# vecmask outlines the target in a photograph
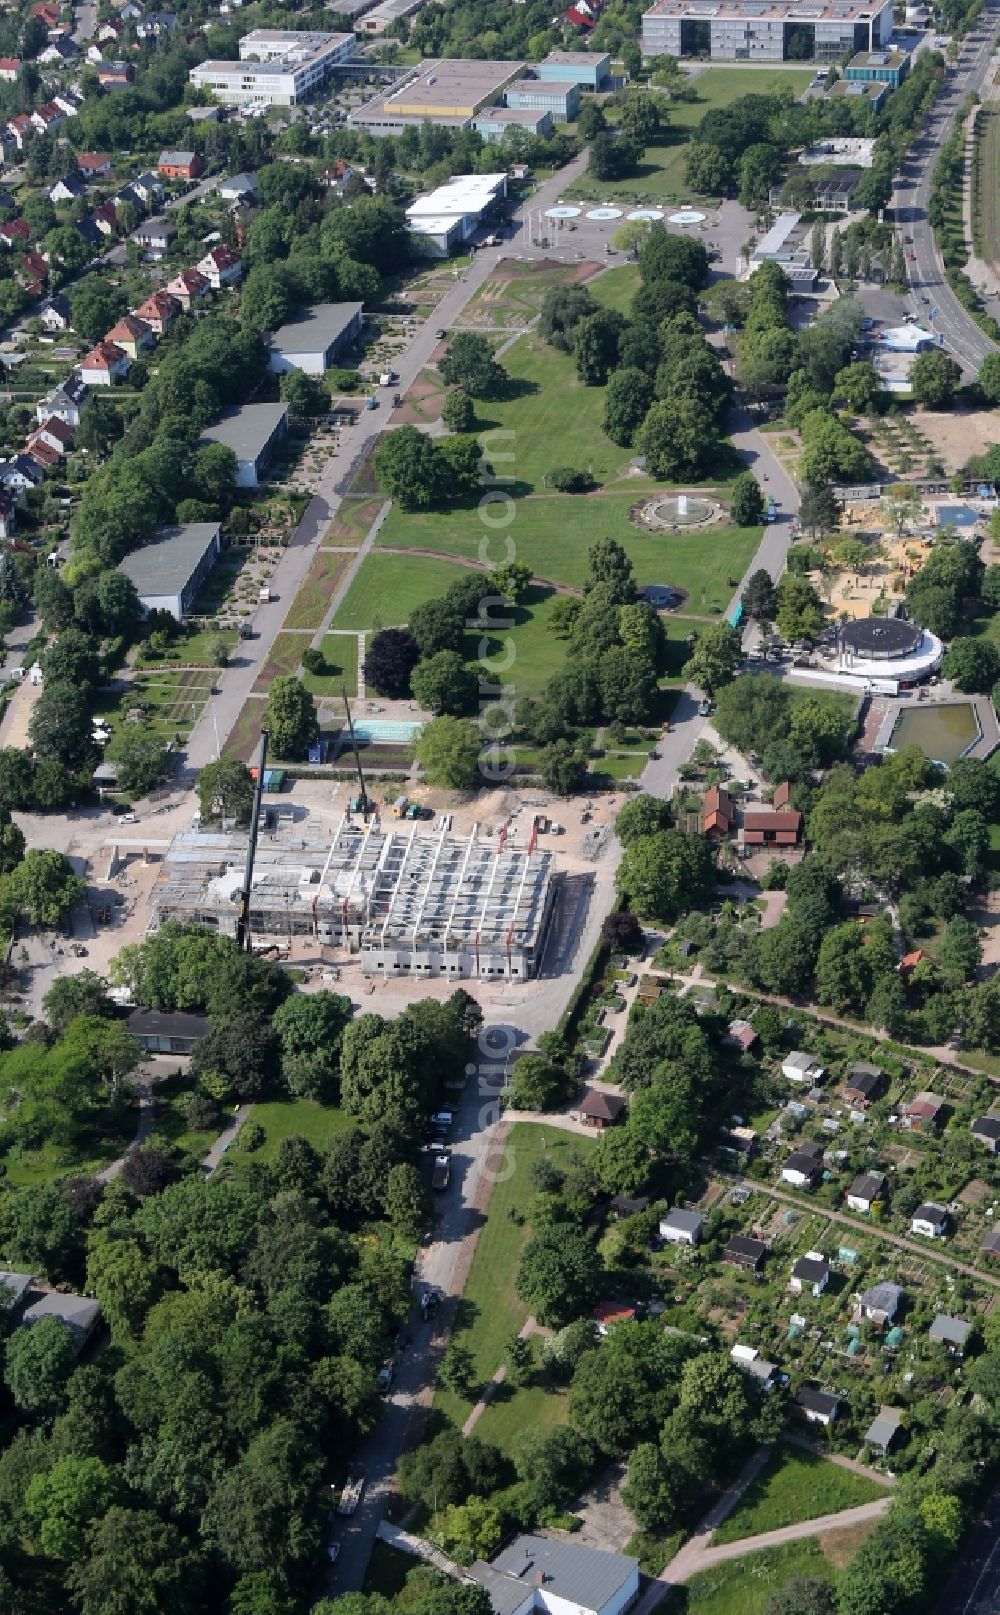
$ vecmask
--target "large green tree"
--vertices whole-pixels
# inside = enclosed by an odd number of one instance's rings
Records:
[[[272,752],[277,758],[291,761],[304,758],[311,743],[317,739],[319,731],[314,698],[299,679],[291,676],[281,676],[272,681],[261,726],[268,731]]]
[[[636,913],[647,918],[670,921],[687,909],[698,904],[711,890],[714,874],[711,851],[701,838],[668,828],[651,835],[642,835],[626,846],[616,876],[616,893]]]
[[[602,1264],[592,1241],[581,1231],[564,1226],[540,1230],[530,1239],[521,1257],[516,1283],[518,1297],[529,1305],[539,1322],[560,1326],[588,1311],[597,1300]]]

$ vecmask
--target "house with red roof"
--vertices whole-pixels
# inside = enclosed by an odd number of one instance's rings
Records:
[[[49,266],[44,257],[36,251],[29,251],[20,258],[19,277],[23,285],[33,296],[44,290],[49,274]]]
[[[39,18],[45,25],[47,29],[54,28],[59,24],[61,8],[50,0],[39,0],[31,6],[30,16]]]
[[[91,217],[98,230],[105,236],[117,235],[119,231],[119,223],[117,213],[113,203],[108,201],[95,210]]]
[[[31,240],[31,231],[24,218],[17,218],[0,226],[0,238],[6,246],[11,247],[22,246]]]
[[[23,151],[25,142],[35,131],[31,116],[27,114],[16,114],[7,121],[6,129],[18,150]]]
[[[89,386],[111,386],[115,381],[124,380],[127,376],[132,362],[127,353],[115,343],[105,340],[96,346],[82,361],[79,368],[83,381]]]
[[[182,311],[180,302],[176,297],[165,291],[156,291],[134,311],[138,318],[143,321],[157,338],[166,334]]]
[[[154,336],[149,326],[140,318],[131,313],[125,315],[106,335],[104,342],[117,345],[133,360],[137,360],[143,352],[150,350],[154,345]]]
[[[701,819],[702,834],[722,836],[728,835],[736,822],[736,809],[734,801],[728,792],[720,787],[711,787],[706,791],[703,799]]]
[[[27,444],[27,451],[46,472],[58,465],[61,456],[46,443],[39,441]]]
[[[108,154],[88,152],[77,155],[77,166],[79,170],[86,178],[91,180],[110,175],[112,168],[111,158]]]
[[[189,310],[193,301],[207,294],[210,289],[210,284],[206,277],[196,269],[189,269],[181,272],[166,284],[166,291],[178,300],[185,312]]]
[[[12,57],[0,57],[0,82],[13,83],[20,79],[23,69],[23,64],[20,58]]]
[[[36,444],[42,443],[59,455],[64,454],[72,444],[73,436],[72,430],[63,420],[50,415],[27,439],[29,449],[33,449]]]
[[[743,839],[747,846],[795,846],[801,834],[802,816],[795,810],[777,811],[766,808],[748,809],[743,814]]]
[[[615,1324],[634,1321],[636,1314],[636,1306],[609,1300],[600,1302],[592,1311],[591,1316],[595,1321],[599,1335],[606,1336]]]
[[[213,247],[197,265],[198,272],[205,276],[214,291],[238,283],[242,276],[242,263],[240,257],[225,245],[220,244]]]

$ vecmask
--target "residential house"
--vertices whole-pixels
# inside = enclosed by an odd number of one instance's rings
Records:
[[[12,536],[16,528],[16,508],[15,501],[11,493],[4,488],[0,488],[0,539],[6,540]]]
[[[124,380],[127,376],[132,362],[128,354],[116,343],[105,340],[97,345],[81,362],[79,367],[81,375],[88,386],[110,386],[116,381]]]
[[[39,19],[47,29],[56,27],[60,21],[60,5],[53,0],[38,0],[31,7],[30,12],[31,16]]]
[[[637,1216],[648,1210],[651,1198],[647,1195],[630,1196],[624,1195],[614,1195],[609,1202],[609,1212],[612,1219],[618,1221]]]
[[[131,233],[130,239],[137,244],[146,259],[156,262],[161,261],[167,254],[177,233],[177,227],[163,215],[148,219]]]
[[[57,418],[72,428],[79,425],[83,409],[88,399],[88,390],[81,377],[74,372],[61,386],[56,388],[36,405],[36,418],[41,424],[51,417]]]
[[[112,164],[110,156],[106,154],[90,152],[77,154],[77,166],[80,172],[89,180],[95,180],[110,175],[112,168]]]
[[[218,195],[223,200],[241,202],[257,198],[259,194],[259,185],[255,175],[248,172],[242,172],[234,176],[223,180],[218,187]]]
[[[582,1101],[579,1110],[579,1119],[585,1126],[603,1131],[621,1121],[625,1110],[625,1100],[619,1095],[589,1088]]]
[[[50,334],[57,334],[70,330],[72,325],[72,319],[69,301],[63,294],[57,294],[46,302],[40,313],[39,319],[44,330]]]
[[[101,24],[97,31],[97,39],[99,43],[116,45],[124,39],[127,33],[127,24],[118,17],[108,19]]]
[[[73,431],[64,421],[55,416],[50,416],[30,435],[27,441],[29,446],[42,442],[61,456],[72,446]]]
[[[741,1370],[759,1381],[762,1389],[766,1391],[772,1389],[779,1375],[778,1365],[762,1357],[758,1349],[743,1344],[736,1344],[731,1348],[730,1355],[731,1361]]]
[[[22,452],[16,455],[14,459],[0,466],[0,482],[13,493],[21,493],[40,486],[44,480],[44,473],[40,464],[28,454]]]
[[[152,170],[147,170],[131,182],[131,188],[138,193],[147,208],[158,205],[165,195],[165,189],[159,177]]]
[[[962,1357],[973,1325],[965,1320],[951,1315],[937,1314],[928,1331],[928,1337],[933,1343],[945,1345],[950,1356]]]
[[[947,1210],[942,1206],[932,1203],[925,1203],[918,1207],[911,1219],[911,1232],[928,1238],[941,1238],[946,1234],[949,1220]]]
[[[637,1601],[639,1586],[639,1560],[592,1547],[577,1541],[562,1541],[547,1537],[520,1535],[489,1564],[477,1559],[465,1574],[488,1592],[494,1615],[606,1615],[621,1615]]]
[[[919,1132],[934,1131],[941,1123],[946,1106],[942,1098],[930,1092],[920,1092],[904,1109],[904,1116],[906,1124],[911,1130]]]
[[[125,21],[140,21],[144,14],[142,7],[134,0],[125,0],[124,4],[118,7],[119,14]]]
[[[742,1052],[747,1053],[752,1049],[758,1040],[758,1035],[751,1023],[744,1019],[737,1018],[729,1023],[726,1041],[738,1047]]]
[[[857,1306],[856,1315],[859,1319],[873,1323],[877,1327],[882,1328],[894,1322],[904,1293],[901,1287],[891,1282],[882,1282],[868,1289],[860,1295]]]
[[[813,1188],[822,1177],[823,1163],[823,1153],[822,1146],[813,1142],[802,1143],[787,1159],[781,1168],[780,1180],[793,1186],[801,1188]]]
[[[35,132],[30,114],[14,114],[6,123],[6,130],[18,152],[23,152],[26,142]]]
[[[165,151],[161,152],[157,166],[158,172],[168,178],[190,180],[195,178],[202,172],[202,163],[199,153],[192,151]]]
[[[992,1154],[996,1155],[1000,1146],[1000,1117],[987,1115],[977,1119],[972,1123],[971,1132],[974,1139],[981,1144]]]
[[[29,1328],[44,1318],[56,1317],[69,1329],[77,1354],[81,1351],[102,1317],[100,1303],[90,1298],[67,1292],[39,1289],[33,1286],[26,1296],[27,1303],[21,1315],[22,1326]]]
[[[97,70],[97,80],[101,88],[107,92],[114,92],[130,88],[135,78],[135,69],[133,65],[124,61],[117,60],[99,66]]]
[[[793,1396],[795,1404],[807,1422],[820,1424],[826,1427],[830,1426],[837,1418],[843,1399],[835,1393],[823,1391],[806,1385]]]
[[[995,1227],[988,1232],[980,1244],[980,1253],[990,1257],[1000,1257],[1000,1227]]]
[[[807,1083],[811,1086],[818,1084],[825,1074],[825,1069],[820,1062],[807,1052],[795,1051],[783,1058],[781,1067],[782,1075],[791,1081],[798,1083]]]
[[[92,215],[75,222],[74,227],[88,245],[96,251],[102,251],[104,247],[104,233],[98,227]]]
[[[829,1282],[831,1271],[830,1265],[819,1252],[811,1251],[794,1263],[791,1272],[789,1287],[793,1294],[809,1293],[817,1299],[825,1290]]]
[[[82,176],[78,173],[69,172],[52,185],[49,191],[49,197],[53,204],[72,201],[84,196],[86,192],[86,186]]]
[[[772,795],[771,804],[775,810],[785,810],[790,804],[792,787],[789,781],[783,781],[776,786]]]
[[[884,1173],[875,1171],[859,1175],[853,1180],[846,1193],[846,1203],[849,1210],[871,1216],[875,1204],[884,1200],[887,1179]]]
[[[636,1313],[636,1306],[608,1299],[599,1303],[593,1310],[591,1315],[597,1325],[597,1333],[605,1338],[615,1324],[634,1321]]]
[[[52,471],[59,464],[60,454],[44,441],[33,439],[26,443],[25,452],[38,463],[44,472]]]
[[[702,804],[701,821],[702,834],[726,837],[736,825],[736,806],[728,791],[721,787],[711,787],[705,793]]]
[[[38,57],[38,61],[45,64],[66,64],[74,61],[78,54],[78,47],[69,35],[64,35],[52,41]]]
[[[852,1104],[862,1109],[882,1095],[887,1086],[884,1074],[878,1067],[863,1061],[857,1061],[849,1068],[843,1091],[845,1099]]]
[[[744,843],[749,846],[794,846],[800,838],[802,821],[801,813],[793,810],[778,811],[764,807],[744,810],[742,831]]]
[[[748,1236],[734,1236],[727,1244],[724,1254],[724,1260],[727,1264],[737,1266],[758,1275],[763,1272],[768,1250],[767,1243]]]
[[[83,100],[81,96],[72,91],[55,90],[52,95],[51,100],[53,104],[66,114],[67,118],[76,116],[83,104]]]
[[[152,332],[159,337],[167,333],[181,312],[181,306],[177,298],[164,291],[156,291],[135,310],[137,316],[146,323]]]
[[[142,319],[133,314],[127,314],[106,334],[105,343],[116,345],[133,361],[139,359],[144,352],[153,348],[155,339],[152,332]]]
[[[878,1415],[872,1421],[863,1437],[864,1443],[886,1456],[901,1438],[904,1428],[901,1411],[887,1406],[882,1406]]]
[[[171,33],[177,29],[179,22],[177,15],[171,12],[148,12],[137,22],[136,29],[137,36],[141,39],[157,38]]]
[[[914,971],[928,956],[924,950],[919,948],[902,956],[898,968],[899,974],[904,981],[908,981]]]
[[[213,247],[197,264],[198,271],[206,277],[214,291],[237,284],[243,275],[241,258],[225,245],[220,244]]]
[[[34,128],[39,134],[50,133],[67,121],[68,115],[62,106],[58,105],[54,100],[50,100],[32,112],[31,119]]]
[[[109,201],[96,208],[90,217],[102,236],[109,237],[117,235],[119,231],[119,223],[117,213],[113,202]]]
[[[165,1053],[187,1055],[192,1052],[197,1042],[211,1031],[211,1021],[205,1016],[183,1012],[165,1012],[137,1007],[129,1013],[126,1023],[127,1032],[137,1040],[144,1054]]]
[[[23,71],[23,64],[21,59],[13,57],[0,57],[0,82],[13,83],[19,80]]]
[[[700,1213],[674,1207],[659,1222],[659,1239],[665,1243],[694,1246],[699,1243],[704,1225],[703,1217]]]
[[[137,215],[141,217],[147,211],[143,198],[132,183],[124,185],[112,198],[117,210],[125,203],[135,209]]]
[[[189,311],[193,302],[197,299],[206,295],[210,288],[207,279],[197,269],[189,269],[181,272],[167,283],[166,291],[178,301],[185,312]]]
[[[43,292],[49,276],[49,264],[41,254],[33,250],[21,256],[19,263],[18,276],[30,296],[39,296]]]
[[[0,225],[0,238],[6,247],[13,248],[24,247],[31,239],[31,230],[23,218],[17,218]]]

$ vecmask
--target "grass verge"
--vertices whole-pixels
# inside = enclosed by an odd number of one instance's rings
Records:
[[[869,1502],[886,1495],[886,1487],[841,1467],[820,1454],[780,1445],[773,1454],[738,1506],[713,1535],[713,1545],[735,1541]]]

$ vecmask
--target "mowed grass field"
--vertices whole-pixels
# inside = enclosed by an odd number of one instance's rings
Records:
[[[759,543],[760,530],[715,526],[686,534],[654,534],[642,531],[629,520],[629,511],[642,495],[642,487],[630,491],[571,496],[538,495],[517,502],[512,523],[494,538],[493,553],[501,559],[506,538],[513,544],[516,559],[530,565],[536,578],[581,587],[587,571],[587,553],[591,544],[605,535],[620,540],[632,560],[638,584],[667,583],[687,593],[686,610],[697,615],[726,607],[738,582]],[[476,557],[483,533],[475,512],[399,513],[394,509],[379,536],[385,543],[403,547],[427,547],[447,555]],[[350,595],[334,626],[367,626],[346,614],[352,600]],[[384,621],[390,621],[384,599],[380,607]],[[430,589],[422,598],[442,591]]]
[[[973,232],[976,252],[988,262],[1000,264],[1000,161],[1000,108],[988,104],[978,114],[979,122],[976,139],[978,162],[974,170],[975,176],[973,207]]]
[[[426,556],[389,555],[375,552],[364,560],[332,624],[333,629],[359,631],[378,626],[405,625],[415,606],[444,594],[450,584],[466,574],[467,569],[448,561]],[[425,518],[429,525],[419,538],[412,538],[413,545],[446,548],[433,543],[436,524],[446,519],[434,512]],[[414,517],[394,510],[408,526]],[[467,520],[471,526],[476,519],[466,511]],[[467,553],[456,548],[455,554]]]
[[[684,178],[685,148],[701,120],[708,111],[725,106],[748,94],[771,94],[787,85],[797,97],[813,78],[812,69],[725,68],[718,66],[709,69],[693,81],[698,97],[692,102],[671,102],[666,139],[648,147],[635,173],[624,179],[599,183],[587,173],[564,194],[586,200],[637,202],[683,201],[696,194]]]
[[[512,1219],[511,1211],[520,1211],[532,1196],[531,1167],[544,1154],[555,1166],[566,1166],[575,1153],[590,1153],[594,1142],[534,1123],[515,1123],[511,1128],[506,1145],[508,1173],[497,1178],[485,1224],[480,1232],[452,1338],[472,1354],[474,1382],[485,1385],[502,1361],[505,1340],[523,1326],[529,1308],[517,1297],[515,1285],[521,1253],[531,1234],[527,1224]],[[437,1391],[434,1406],[460,1426],[473,1404],[451,1393]],[[524,1407],[523,1397],[555,1407],[553,1422],[559,1422],[560,1399],[530,1387],[506,1405]],[[489,1439],[497,1439],[496,1430],[487,1431],[488,1410],[477,1431]],[[518,1420],[521,1429],[530,1427],[534,1420]]]
[[[307,1099],[257,1103],[253,1105],[250,1120],[264,1126],[267,1138],[257,1151],[248,1152],[240,1148],[238,1137],[225,1158],[234,1162],[270,1162],[275,1159],[281,1144],[288,1137],[304,1136],[321,1154],[335,1135],[352,1125],[352,1118],[340,1109]]]
[[[640,285],[639,269],[637,263],[628,263],[612,268],[588,283],[587,290],[604,306],[628,317],[633,298]]]
[[[737,1507],[712,1536],[713,1545],[734,1541],[860,1505],[887,1495],[886,1487],[834,1464],[822,1455],[787,1446],[779,1446]]]
[[[805,1540],[782,1547],[764,1550],[740,1559],[723,1563],[694,1577],[689,1583],[671,1593],[667,1607],[670,1615],[761,1615],[776,1590],[784,1586],[796,1575],[834,1581],[830,1566],[816,1541]]]

